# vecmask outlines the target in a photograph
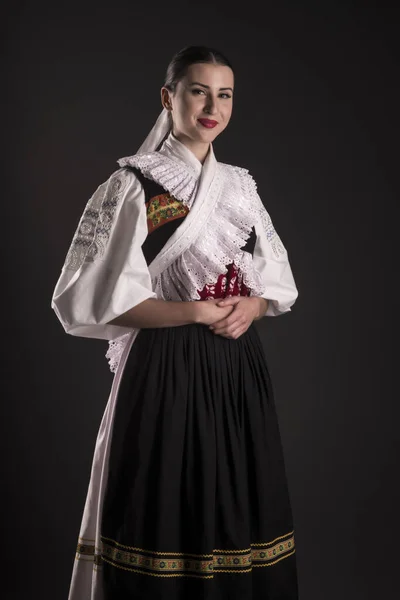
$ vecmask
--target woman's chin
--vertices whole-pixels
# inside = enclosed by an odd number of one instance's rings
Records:
[[[214,129],[208,129],[200,125],[201,129],[197,127],[197,132],[199,141],[210,143],[216,138],[219,132]]]

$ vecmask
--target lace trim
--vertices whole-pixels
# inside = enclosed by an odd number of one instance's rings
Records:
[[[130,157],[126,157],[118,160],[118,164],[122,167],[127,166],[132,166],[137,168],[142,172],[144,176],[154,181],[160,185],[178,200],[182,202],[190,209],[195,196],[194,192],[197,186],[197,177],[194,171],[187,165],[177,158],[172,159],[159,152],[150,152],[152,153],[137,154]]]
[[[99,188],[88,201],[66,257],[64,265],[67,269],[76,270],[86,261],[93,261],[102,257],[105,251],[110,235],[118,204],[127,185],[128,178],[123,171],[119,171],[110,177],[108,182]],[[106,186],[104,193],[100,192]]]
[[[199,292],[206,286],[214,284],[220,275],[227,273],[227,266],[233,262],[242,275],[244,284],[250,289],[253,296],[261,296],[266,290],[259,273],[255,268],[251,254],[242,250],[256,222],[261,222],[275,256],[279,257],[285,249],[257,192],[256,183],[247,170],[239,167],[218,163],[219,175],[223,178],[221,191],[207,220],[200,228],[190,246],[170,262],[173,251],[169,253],[167,266],[160,274],[152,278],[152,287],[157,297],[167,300],[200,300]],[[196,181],[188,172],[186,165],[181,166],[167,157],[153,153],[146,155],[137,155],[118,161],[121,166],[128,164],[136,166],[148,177],[161,185],[179,200],[193,203]],[[115,372],[130,334],[126,334],[109,342],[109,349],[106,355],[109,361],[111,371]]]
[[[247,173],[246,184],[248,194],[255,206],[262,226],[265,232],[268,241],[274,254],[278,258],[286,252],[286,250],[277,232],[274,227],[270,216],[265,208],[257,191],[257,184],[251,175]]]
[[[105,356],[108,361],[111,372],[116,373],[118,366],[122,356],[124,350],[129,338],[130,334],[127,333],[112,340],[108,342],[109,346]]]
[[[177,299],[196,300],[200,298],[199,292],[207,285],[215,283],[220,275],[227,273],[227,265],[233,262],[243,275],[243,281],[247,287],[251,289],[253,295],[261,295],[265,289],[260,276],[254,267],[251,254],[240,250],[245,244],[258,217],[259,208],[252,194],[249,193],[252,179],[247,170],[229,165],[219,163],[218,167],[223,177],[222,190],[210,215],[194,242],[169,266],[153,279],[153,288],[159,297],[169,300]]]

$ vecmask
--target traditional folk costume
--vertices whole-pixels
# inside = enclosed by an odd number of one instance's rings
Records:
[[[135,330],[108,324],[111,320],[149,298],[179,301],[203,301],[235,295],[264,297],[270,301],[265,316],[276,316],[290,311],[298,295],[286,251],[257,192],[255,183],[247,170],[215,161],[212,145],[203,165],[172,133],[169,115],[164,109],[138,154],[118,160],[120,168],[88,200],[52,298],[52,306],[68,334],[109,340],[108,360],[115,374],[110,396],[99,430],[68,600],[251,600],[298,600],[294,528],[272,386],[263,350],[254,325],[235,341],[214,334],[204,324]]]

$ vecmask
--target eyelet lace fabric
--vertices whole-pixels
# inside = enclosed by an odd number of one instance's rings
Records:
[[[244,169],[219,163],[218,167],[222,181],[221,192],[209,216],[195,240],[166,268],[153,280],[153,288],[158,297],[168,300],[199,300],[199,292],[206,285],[214,284],[219,276],[227,272],[227,265],[233,262],[242,273],[245,285],[252,290],[252,294],[259,295],[263,293],[264,289],[260,276],[254,268],[251,255],[241,249],[245,244],[257,219],[258,207],[254,197],[249,194],[250,189],[248,172]]]
[[[251,296],[260,296],[266,291],[260,275],[253,265],[252,255],[242,249],[250,235],[253,226],[258,222],[264,229],[273,252],[278,259],[285,249],[257,192],[256,183],[246,169],[218,162],[216,177],[221,178],[220,192],[208,217],[198,225],[194,239],[186,249],[180,252],[181,242],[177,241],[177,250],[174,246],[161,261],[161,272],[152,278],[152,287],[158,299],[192,301],[201,299],[199,293],[205,286],[214,284],[221,274],[226,274],[228,264],[233,263],[240,272],[244,283],[251,291]],[[184,164],[156,152],[146,153],[118,160],[121,167],[129,165],[138,167],[144,175],[164,187],[169,193],[189,207],[193,204],[197,182],[195,174]],[[109,342],[109,347],[106,357],[109,361],[111,371],[115,373],[129,334],[125,334]]]
[[[247,183],[250,196],[255,204],[257,214],[258,214],[262,227],[270,244],[272,251],[278,260],[280,256],[285,254],[286,250],[278,234],[273,225],[270,215],[265,208],[257,191],[256,183],[252,177],[249,174]]]
[[[177,199],[181,201],[190,208],[195,195],[194,192],[197,186],[197,177],[190,167],[178,159],[172,159],[158,152],[149,152],[151,153],[138,154],[120,159],[118,163],[121,167],[130,166],[136,167],[142,172],[144,176],[158,183]]]
[[[127,333],[123,335],[108,342],[109,346],[105,356],[108,361],[110,370],[111,372],[116,373],[117,369],[125,347],[131,334]]]

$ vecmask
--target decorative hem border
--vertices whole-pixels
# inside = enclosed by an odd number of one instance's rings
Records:
[[[250,573],[254,567],[269,567],[294,554],[295,550],[294,530],[269,542],[263,543],[253,543],[249,548],[236,550],[215,549],[209,554],[196,554],[152,551],[121,544],[112,539],[102,536],[101,549],[95,547],[94,541],[79,538],[76,556],[78,560],[92,561],[97,569],[102,565],[103,561],[117,568],[141,574],[159,577],[198,577],[208,579],[213,578],[216,573]]]

